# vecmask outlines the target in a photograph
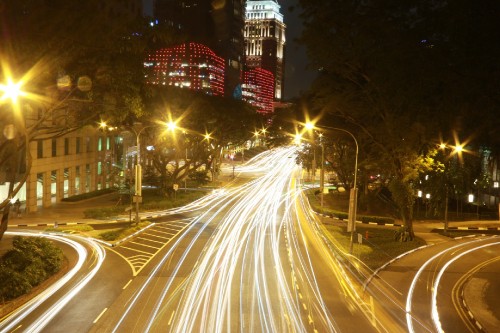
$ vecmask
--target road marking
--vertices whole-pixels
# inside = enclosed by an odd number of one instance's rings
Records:
[[[149,242],[158,243],[163,245],[165,243],[160,241],[149,239],[150,238],[138,237],[136,238],[139,239],[145,240]]]
[[[157,250],[161,249],[161,247],[154,247],[156,246],[147,245],[145,244],[132,241],[130,241],[130,243],[140,246],[141,246],[154,249]]]
[[[128,286],[132,281],[132,279],[130,279],[125,285],[122,289],[123,289],[123,290],[127,288]]]
[[[164,234],[172,236],[177,235],[177,233],[174,233],[166,232],[154,229],[155,230],[150,230],[150,231],[162,234]],[[178,231],[179,233],[182,229]]]
[[[109,308],[104,308],[97,318],[95,319],[93,323],[95,324],[107,310]]]
[[[175,312],[176,311],[173,311],[170,318],[168,322],[168,326],[170,326],[172,322]]]
[[[161,226],[155,226],[159,229],[163,229],[168,230],[175,232],[179,232],[178,231],[183,228],[181,228]]]
[[[19,325],[19,326],[15,328],[12,332],[14,332],[21,328],[22,326],[23,325]]]
[[[122,248],[137,252],[143,253],[149,256],[152,255],[153,255],[153,254],[149,252],[143,251],[136,249],[124,246],[120,246],[120,248]]]
[[[147,235],[153,237],[165,240],[169,240],[171,238],[169,237],[160,236],[148,233],[143,233],[143,235]]]

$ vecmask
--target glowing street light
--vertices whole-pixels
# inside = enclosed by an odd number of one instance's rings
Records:
[[[305,128],[310,131],[311,130],[313,130],[315,126],[314,123],[308,121],[307,123],[306,121]]]
[[[440,143],[439,148],[444,151],[448,148],[452,150],[449,156],[458,155],[458,159],[462,162],[462,153],[466,151],[464,147],[466,143],[460,143],[457,136],[455,134],[455,145],[449,145],[445,143]],[[448,185],[448,177],[445,173],[446,180],[445,187],[446,194],[445,192],[445,197],[444,228],[444,233],[447,234],[448,230],[449,221],[448,220],[448,204],[449,200]],[[429,196],[430,199],[430,193]]]
[[[149,125],[147,126],[141,126],[140,128],[132,127],[127,127],[126,130],[132,131],[136,137],[136,149],[137,153],[135,169],[135,184],[134,186],[135,194],[133,198],[133,202],[135,203],[135,221],[138,226],[140,221],[139,210],[139,205],[142,201],[142,176],[141,153],[141,146],[140,137],[143,131],[148,128],[159,127],[158,125]],[[99,123],[99,128],[110,131],[116,129],[117,127],[108,126],[106,122],[101,120]],[[175,122],[170,122],[168,123],[163,123],[167,129],[176,128]],[[140,124],[134,124],[139,126]]]
[[[358,162],[359,146],[355,136],[349,131],[344,129],[326,126],[315,126],[312,122],[306,123],[306,128],[312,129],[316,128],[332,130],[341,131],[351,136],[354,141],[356,148],[355,160],[354,175],[353,186],[350,192],[349,208],[348,217],[348,230],[351,234],[350,241],[349,251],[352,255],[353,249],[353,245],[357,211],[357,176]],[[322,163],[320,181],[323,182],[324,180],[324,163]],[[322,149],[322,162],[324,159],[324,149]],[[324,185],[320,183],[320,189],[323,189]],[[321,196],[323,196],[323,190],[321,190]],[[320,201],[323,203],[323,200]]]
[[[294,144],[299,145],[301,144],[302,136],[301,134],[297,133],[296,135],[295,133],[294,140]]]
[[[305,124],[305,128],[308,130],[311,135],[312,146],[313,150],[312,172],[312,186],[314,187],[315,182],[316,168],[316,148],[314,136],[314,131],[315,125],[313,122],[307,121]]]
[[[173,132],[174,131],[177,129],[177,125],[174,121],[170,121],[166,123],[166,125],[167,129]]]
[[[18,97],[26,95],[26,93],[21,90],[23,83],[24,82],[20,81],[16,83],[13,82],[11,78],[8,78],[6,84],[0,84],[0,92],[4,93],[0,96],[0,101],[7,100],[5,99],[10,99],[13,104],[16,104],[17,102]]]

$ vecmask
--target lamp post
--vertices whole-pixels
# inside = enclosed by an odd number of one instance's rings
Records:
[[[305,125],[306,129],[311,133],[311,137],[313,152],[312,171],[312,186],[314,187],[315,182],[316,164],[316,148],[314,136],[314,130],[315,126],[314,123],[310,122],[307,122]]]
[[[321,132],[319,135],[320,139],[321,151],[321,161],[320,180],[320,191],[321,211],[322,215],[324,213],[323,209],[324,203],[324,167],[325,163],[324,156],[325,148],[324,150],[323,135]]]
[[[444,223],[444,234],[447,235],[448,233],[449,223],[448,214],[449,198],[449,194],[448,173],[447,175],[448,169],[447,171],[446,169],[445,178],[445,200]],[[451,146],[445,143],[440,143],[439,148],[445,152],[446,148],[451,148],[451,156],[453,155],[457,155],[460,157],[462,153],[464,150],[462,145],[458,143],[454,146]],[[448,161],[446,168],[447,169],[449,168],[449,163]],[[458,208],[458,203],[457,206]]]
[[[140,222],[139,211],[139,205],[142,201],[142,176],[141,153],[141,148],[140,137],[143,131],[148,128],[157,127],[153,125],[150,126],[143,126],[138,129],[132,127],[128,127],[125,129],[132,131],[136,138],[136,148],[137,156],[136,154],[135,175],[135,179],[134,190],[133,203],[135,203],[135,221],[137,226]],[[102,128],[106,128],[115,129],[105,123],[102,120],[99,126]]]
[[[7,164],[9,172],[7,174],[9,185],[7,192],[7,198],[3,203],[5,204],[1,218],[0,227],[0,240],[7,229],[10,207],[14,201],[14,193],[17,193],[28,176],[28,171],[30,167],[29,152],[29,137],[26,128],[25,118],[20,110],[18,102],[18,98],[28,94],[21,89],[23,84],[22,80],[16,83],[11,78],[7,78],[6,84],[0,84],[0,106],[4,100],[8,100],[14,111],[12,123],[4,124],[0,130],[7,141],[2,145],[8,154],[12,154],[11,158],[1,161],[0,164]],[[18,140],[24,133],[25,161],[25,179],[20,181],[17,187],[15,187],[16,177],[20,169],[17,159],[18,151],[22,146]],[[15,126],[15,118],[18,118],[19,126]],[[7,114],[3,114],[2,117],[10,118]]]
[[[351,136],[354,141],[356,147],[355,162],[354,175],[353,186],[350,191],[349,207],[348,218],[348,233],[350,230],[350,238],[349,253],[352,254],[356,219],[357,207],[357,181],[358,159],[359,147],[358,142],[354,135],[350,131],[340,128],[331,127],[325,126],[314,126],[321,129],[341,131]],[[324,145],[322,145],[322,162],[320,179],[321,199],[321,208],[323,211],[323,198],[324,176]]]

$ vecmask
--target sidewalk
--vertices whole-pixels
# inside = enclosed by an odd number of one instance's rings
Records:
[[[40,226],[53,226],[56,221],[58,225],[63,225],[81,223],[102,223],[104,220],[86,219],[84,216],[84,211],[91,208],[113,207],[118,202],[119,194],[117,193],[112,193],[76,202],[62,202],[53,204],[51,207],[45,208],[39,208],[38,212],[26,213],[22,213],[20,217],[16,217],[14,213],[11,213],[9,219],[9,227]]]
[[[22,213],[20,217],[16,217],[16,215],[12,210],[9,219],[9,228],[25,227],[30,226],[54,226],[55,221],[59,225],[86,224],[108,223],[118,221],[128,220],[129,216],[125,211],[116,218],[118,219],[101,220],[85,218],[84,211],[91,208],[115,207],[119,199],[119,193],[112,193],[76,202],[62,202],[56,203],[47,208],[39,207],[38,212],[26,213]],[[217,181],[219,187],[223,187],[229,183],[232,179],[232,166],[236,164],[236,171],[241,162],[230,164],[225,162],[221,164],[222,171]],[[140,213],[141,219],[156,217],[155,212],[141,211]],[[25,210],[21,207],[21,211]]]

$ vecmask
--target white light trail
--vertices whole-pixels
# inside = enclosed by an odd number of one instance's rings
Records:
[[[73,240],[61,236],[50,234],[36,234],[25,232],[6,232],[6,234],[30,237],[42,237],[65,243],[75,249],[78,254],[78,261],[74,267],[60,279],[34,298],[17,309],[0,323],[0,333],[8,332],[46,301],[50,297],[64,286],[69,281],[74,278],[83,265],[87,258],[88,254],[84,246]],[[105,257],[105,252],[100,245],[93,241],[88,239],[79,237],[80,241],[88,243],[96,254],[96,260],[93,269],[86,274],[70,291],[56,302],[35,321],[23,331],[26,332],[40,332],[50,321],[92,278],[100,268]]]
[[[420,277],[428,265],[436,259],[446,253],[469,244],[480,241],[480,240],[476,239],[469,242],[463,243],[458,244],[452,247],[446,249],[437,253],[425,262],[419,269],[415,275],[410,286],[407,297],[406,304],[406,318],[408,330],[410,333],[414,333],[412,309],[413,296],[416,286],[417,282],[419,281]],[[437,285],[432,287],[437,288]]]
[[[322,269],[328,269],[328,276],[338,280],[343,294],[342,301],[346,301],[350,310],[359,309],[362,302],[339,263],[324,242],[320,231],[312,217],[294,177],[300,174],[294,159],[289,158],[297,148],[291,147],[265,152],[244,165],[237,168],[238,174],[259,173],[260,177],[239,187],[228,187],[223,191],[213,194],[202,204],[206,211],[195,219],[187,231],[192,231],[194,224],[199,228],[195,235],[191,235],[186,246],[186,232],[179,237],[148,277],[139,290],[129,302],[125,311],[113,330],[115,332],[126,327],[128,318],[140,307],[146,296],[149,303],[153,300],[147,292],[149,286],[153,287],[154,277],[167,263],[174,265],[161,293],[155,292],[155,306],[141,332],[161,331],[182,332],[275,332],[338,331],[338,324],[334,318],[335,309],[330,308],[325,303],[318,280],[311,251],[315,250],[314,261],[322,255]],[[193,249],[208,226],[216,228],[207,241],[203,240],[205,248],[193,258]],[[176,275],[188,264],[187,258],[196,263],[188,277]],[[174,251],[178,251],[182,240],[183,244],[182,255],[173,263],[169,260]]]
[[[496,242],[492,243],[486,244],[479,246],[473,248],[463,252],[446,262],[441,269],[437,275],[434,281],[432,291],[432,316],[433,322],[435,327],[438,332],[444,332],[441,323],[437,306],[437,294],[440,282],[442,276],[446,270],[452,263],[466,255],[475,251],[480,250],[484,248],[492,246],[496,246],[500,244],[500,242]]]

